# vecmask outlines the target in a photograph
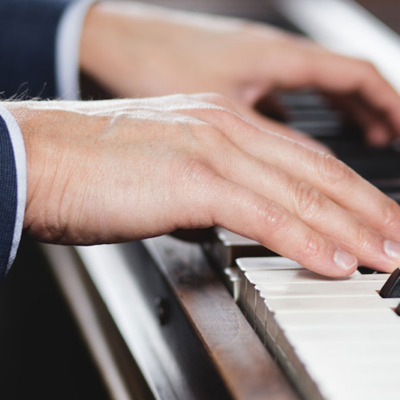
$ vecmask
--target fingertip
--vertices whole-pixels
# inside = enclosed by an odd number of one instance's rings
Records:
[[[353,255],[341,249],[337,249],[335,253],[334,254],[333,260],[337,268],[338,276],[347,276],[352,274],[356,270],[358,266],[358,262],[357,258]]]
[[[373,126],[375,127],[370,127],[368,130],[367,139],[367,143],[372,146],[375,147],[385,147],[389,145],[390,143],[391,138],[386,129],[382,126]]]

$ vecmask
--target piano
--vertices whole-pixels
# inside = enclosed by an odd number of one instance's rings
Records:
[[[382,297],[396,278],[360,267],[352,276],[340,279],[324,278],[304,269],[292,261],[279,257],[257,243],[217,227],[204,233],[199,243],[191,243],[167,236],[132,243],[89,247],[41,246],[112,399],[173,399],[300,400],[339,400],[400,399],[397,377],[400,370],[400,319],[397,308],[400,302],[397,294]],[[400,90],[400,39],[398,34],[357,3],[350,0],[279,0],[258,14],[258,18],[286,29],[306,35],[339,52],[370,59],[393,85]],[[359,130],[350,124],[344,124],[340,112],[329,105],[317,92],[307,91],[279,94],[281,102],[287,107],[286,122],[316,137],[329,145],[340,158],[394,199],[400,202],[400,154],[398,145],[387,149],[372,149],[363,144]],[[384,8],[383,16],[396,29],[397,20],[389,10],[394,1],[365,2],[376,13]],[[248,2],[234,2],[241,11]]]

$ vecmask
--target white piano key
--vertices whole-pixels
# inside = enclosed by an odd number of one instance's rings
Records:
[[[377,293],[375,297],[333,298],[283,298],[263,300],[260,295],[255,306],[254,324],[260,332],[264,329],[259,327],[264,324],[266,329],[273,340],[278,336],[278,326],[275,320],[275,314],[311,311],[325,311],[329,312],[341,310],[345,312],[360,310],[386,310],[386,306]]]
[[[354,388],[350,388],[346,386],[342,385],[338,386],[338,382],[334,383],[334,388],[329,395],[324,398],[327,400],[356,400],[360,399],[365,400],[376,400],[380,399],[389,400],[399,400],[398,385],[396,385],[391,381],[379,385],[376,383],[371,387],[366,387],[362,385],[358,385]]]
[[[330,346],[326,344],[322,346],[314,346],[310,344],[307,346],[297,346],[295,351],[298,359],[302,360],[304,367],[304,371],[322,388],[325,393],[335,394],[334,398],[342,399],[343,390],[339,390],[339,396],[338,398],[337,383],[346,388],[345,393],[352,393],[355,399],[362,399],[371,397],[360,397],[370,392],[365,390],[366,387],[376,388],[377,385],[385,389],[392,385],[392,382],[397,382],[400,365],[400,350],[399,346],[392,346],[380,343],[375,343],[373,347],[360,344],[356,346],[342,345]],[[391,351],[394,356],[389,356]]]
[[[344,343],[366,343],[366,344],[379,342],[392,343],[398,343],[400,336],[400,327],[392,327],[389,329],[377,325],[366,329],[363,327],[323,327],[317,328],[313,327],[308,329],[304,328],[285,328],[285,337],[290,341],[294,341],[298,340],[307,343],[307,342],[316,343],[338,343],[342,345]]]
[[[334,342],[330,343],[324,342],[305,342],[291,337],[291,344],[297,354],[306,362],[312,361],[322,363],[329,359],[335,362],[339,360],[357,363],[365,363],[386,359],[392,363],[400,363],[400,343],[391,342],[387,343],[379,341],[368,343],[363,342],[355,343],[344,343]]]
[[[315,379],[315,372],[307,372],[307,367],[310,367],[310,359],[313,364],[320,362],[316,368],[329,374],[331,369],[338,366],[348,365],[355,370],[360,370],[364,368],[374,368],[381,365],[391,365],[392,369],[400,370],[396,367],[400,361],[400,349],[399,344],[400,326],[388,329],[384,327],[360,327],[347,329],[342,326],[333,328],[324,326],[320,329],[313,328],[288,329],[278,335],[276,344],[289,362],[293,365],[301,379],[307,382],[311,376]],[[358,364],[362,364],[361,368]]]
[[[268,270],[295,270],[299,269],[304,270],[304,268],[298,263],[283,257],[256,257],[252,258],[240,258],[236,260],[238,267],[243,271]]]
[[[378,399],[384,398],[386,393],[391,394],[396,387],[395,383],[398,383],[399,363],[389,363],[385,365],[364,365],[360,363],[350,363],[348,359],[336,360],[330,360],[328,357],[321,363],[306,362],[305,369],[322,391],[328,394],[327,398],[344,399],[342,398],[365,399],[370,399],[379,394]]]
[[[327,374],[322,375],[312,369],[308,371],[325,400],[375,400],[379,399],[392,400],[399,400],[398,387],[398,374],[390,374],[387,376],[371,375],[360,378],[353,376],[348,371],[344,371],[348,375],[336,374],[331,371]]]
[[[346,378],[357,380],[365,379],[379,381],[385,380],[389,376],[393,376],[394,380],[398,376],[400,368],[400,361],[387,357],[373,357],[373,360],[369,360],[366,356],[358,361],[354,360],[349,357],[331,357],[330,353],[326,353],[324,359],[314,360],[316,359],[307,359],[305,353],[299,353],[297,357],[303,361],[304,365],[303,371],[315,377],[315,381],[322,380],[329,382],[332,376],[344,376],[341,381],[345,382]],[[367,347],[363,351],[368,352]],[[304,375],[304,372],[297,375]]]
[[[212,241],[204,243],[203,248],[213,261],[215,261],[215,266],[223,270],[225,268],[235,266],[235,260],[239,257],[268,256],[277,255],[272,252],[260,244],[254,241],[241,236],[220,227],[216,227],[215,232],[217,237]]]
[[[389,274],[380,274],[362,275],[359,271],[355,271],[352,275],[346,277],[336,278],[326,277],[304,269],[300,270],[272,271],[259,270],[255,271],[249,271],[245,272],[245,276],[249,281],[251,283],[255,285],[281,283],[291,283],[295,284],[308,283],[314,283],[319,284],[323,282],[339,282],[343,283],[348,282],[354,283],[358,282],[362,283],[379,281],[383,283],[388,279]]]
[[[376,363],[369,362],[365,359],[358,362],[350,359],[351,358],[334,358],[330,359],[328,353],[323,361],[307,360],[305,362],[305,367],[308,373],[314,374],[316,378],[322,378],[327,381],[329,381],[329,375],[336,376],[343,376],[343,382],[347,377],[349,379],[361,381],[362,379],[375,380],[375,382],[386,380],[388,376],[398,377],[400,368],[400,362],[386,358],[376,358]]]
[[[389,308],[396,309],[400,302],[400,298],[381,298],[381,301]]]
[[[256,289],[260,291],[265,298],[282,298],[305,297],[337,297],[376,296],[378,290],[380,290],[384,283],[380,281],[368,282],[361,284],[358,282],[326,282],[324,281],[317,285],[314,283],[304,283],[300,284],[292,283],[260,284],[256,284]]]
[[[235,302],[237,302],[239,298],[240,292],[240,282],[239,269],[236,267],[228,267],[224,269],[224,273],[229,280],[230,288],[232,292]]]
[[[323,297],[291,298],[268,298],[263,301],[268,309],[277,313],[303,311],[331,311],[335,310],[352,311],[378,309],[387,309],[387,307],[380,296],[375,291],[375,296],[355,297]],[[264,295],[262,291],[260,295]]]
[[[227,246],[233,246],[237,245],[244,246],[261,246],[261,244],[253,240],[247,238],[243,236],[239,235],[224,228],[217,226],[215,229],[217,235],[220,240]]]
[[[372,326],[378,325],[390,327],[395,326],[400,326],[400,319],[391,309],[383,309],[381,310],[370,310],[348,311],[318,311],[312,312],[308,311],[304,312],[292,312],[275,314],[275,318],[276,322],[283,331],[292,327],[305,328],[323,326],[329,327],[334,326],[338,327],[343,326],[343,327]]]

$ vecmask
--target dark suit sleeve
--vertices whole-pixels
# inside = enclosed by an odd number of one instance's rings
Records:
[[[10,136],[5,121],[0,116],[0,283],[5,275],[10,256],[13,240],[16,219],[17,207],[17,174],[13,148]]]
[[[58,24],[64,10],[70,2],[69,0],[0,0],[0,54],[2,55],[0,65],[0,92],[5,99],[15,95],[20,96],[24,95],[24,99],[32,97],[51,98],[56,97],[55,62],[55,41]]]

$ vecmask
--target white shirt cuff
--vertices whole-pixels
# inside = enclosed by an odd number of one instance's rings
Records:
[[[0,115],[4,120],[7,126],[13,149],[16,168],[17,180],[17,207],[15,224],[11,250],[7,266],[6,273],[8,272],[15,259],[18,248],[21,238],[24,218],[26,202],[27,179],[26,164],[26,156],[23,138],[21,131],[16,121],[10,112],[0,103]]]
[[[67,100],[77,100],[80,98],[79,83],[79,60],[81,36],[84,22],[88,11],[90,7],[96,0],[80,0],[72,2],[63,13],[57,30],[56,43],[56,79],[57,95],[61,98]]]

